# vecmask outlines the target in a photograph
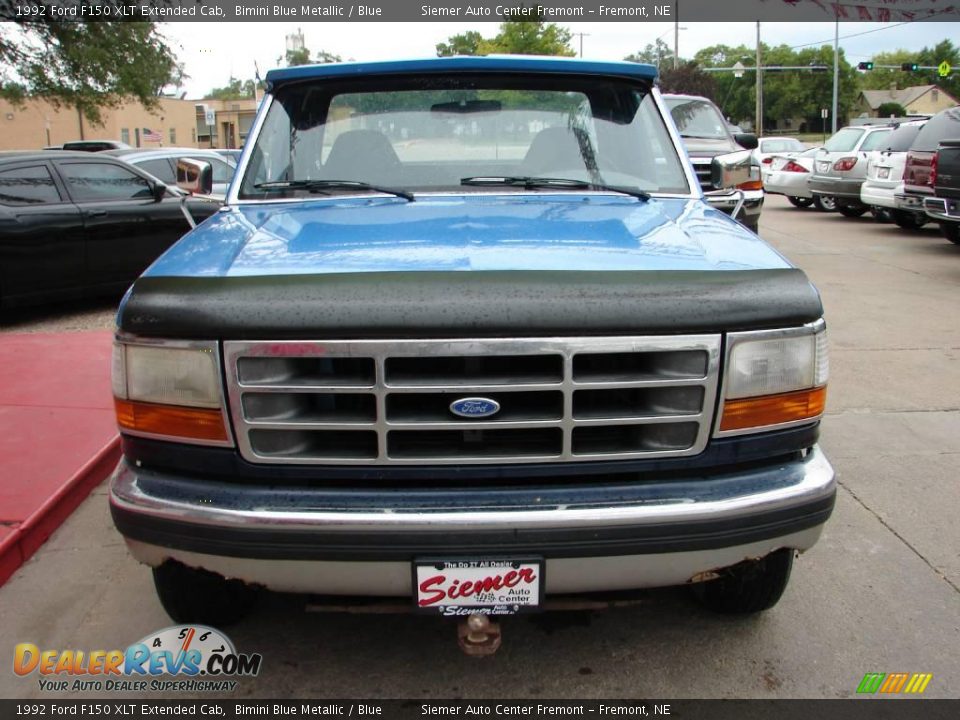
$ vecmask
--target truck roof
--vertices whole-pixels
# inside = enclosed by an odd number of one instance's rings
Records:
[[[328,79],[356,76],[429,73],[434,72],[502,72],[579,74],[611,76],[653,80],[658,76],[656,66],[623,61],[599,61],[560,57],[509,55],[494,56],[465,56],[386,61],[333,63],[297,66],[272,70],[267,73],[266,80],[270,89],[286,83],[310,79]]]

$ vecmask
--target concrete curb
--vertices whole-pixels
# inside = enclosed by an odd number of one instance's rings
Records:
[[[119,435],[115,436],[106,444],[86,463],[79,469],[49,498],[23,522],[9,528],[11,532],[0,540],[0,585],[4,584],[20,566],[24,564],[82,502],[94,488],[106,479],[119,462],[120,454]]]

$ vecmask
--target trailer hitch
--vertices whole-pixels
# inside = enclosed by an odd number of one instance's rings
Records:
[[[490,620],[486,614],[475,613],[470,615],[464,620],[458,623],[457,634],[459,646],[465,654],[472,656],[485,656],[494,654],[499,648],[501,644],[501,632],[499,624]]]

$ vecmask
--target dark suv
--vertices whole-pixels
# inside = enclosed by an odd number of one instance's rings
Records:
[[[916,227],[922,226],[929,219],[924,210],[924,198],[934,195],[935,157],[941,142],[945,140],[960,138],[960,106],[956,106],[939,113],[932,117],[918,134],[907,154],[903,176],[904,184],[903,192],[895,196],[897,210],[906,213],[913,213],[916,217]]]

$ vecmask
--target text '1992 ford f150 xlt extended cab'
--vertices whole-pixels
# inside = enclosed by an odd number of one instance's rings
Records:
[[[827,344],[820,297],[803,273],[730,217],[707,205],[648,65],[562,59],[465,57],[288,68],[267,75],[268,90],[224,207],[169,250],[133,285],[119,309],[112,379],[124,456],[110,484],[113,519],[137,559],[152,566],[163,607],[178,621],[224,623],[243,616],[256,588],[321,595],[405,598],[412,609],[471,620],[466,645],[486,643],[491,617],[548,608],[555,596],[691,583],[706,606],[725,612],[756,612],[776,604],[788,580],[794,554],[814,546],[835,502],[834,472],[817,445],[827,378]],[[732,188],[749,175],[749,151],[715,159],[716,184]]]

